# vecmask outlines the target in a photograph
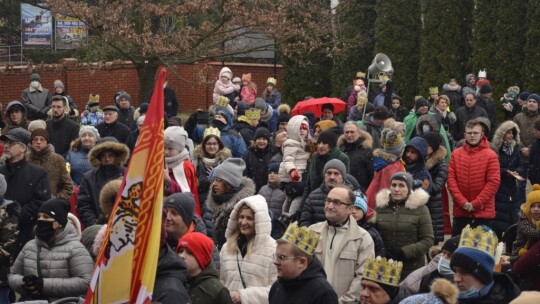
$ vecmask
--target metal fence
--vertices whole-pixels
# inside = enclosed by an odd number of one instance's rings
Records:
[[[23,48],[19,45],[7,45],[3,46],[0,46],[0,64],[3,65],[7,64],[12,65],[22,65],[24,60],[22,49]]]

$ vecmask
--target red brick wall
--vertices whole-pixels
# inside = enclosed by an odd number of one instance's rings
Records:
[[[114,70],[85,68],[77,67],[71,68],[58,65],[46,65],[38,68],[34,71],[40,74],[42,85],[53,92],[53,80],[60,79],[64,83],[67,92],[79,106],[79,109],[83,109],[91,93],[100,95],[101,106],[112,104],[114,94],[119,91],[127,91],[132,97],[133,106],[139,105],[139,83],[136,71],[132,65],[126,64]],[[209,63],[177,65],[168,70],[167,77],[169,87],[175,90],[180,103],[179,111],[189,112],[199,108],[207,108],[212,102],[212,96],[214,84],[222,67],[221,62],[211,62]],[[29,72],[27,66],[7,71],[0,69],[0,101],[4,107],[10,100],[20,100],[22,91],[29,85]],[[267,78],[277,74],[278,90],[282,88],[281,74],[282,68],[279,64],[274,71],[274,65],[262,64],[224,63],[231,69],[235,77],[251,71],[252,79],[258,86],[260,94],[265,86]]]

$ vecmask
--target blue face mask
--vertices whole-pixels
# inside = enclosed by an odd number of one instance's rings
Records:
[[[31,86],[34,88],[38,88],[39,86],[39,81],[31,81]]]
[[[459,299],[463,300],[467,299],[471,299],[478,298],[479,296],[479,290],[474,287],[472,287],[467,290],[463,292],[460,292],[459,297]]]
[[[441,259],[439,260],[437,268],[439,273],[444,276],[453,276],[454,273],[453,272],[450,266],[450,261],[441,257]]]
[[[431,130],[430,131],[430,126],[426,124],[425,124],[423,125],[422,126],[422,131],[424,134],[430,132]]]

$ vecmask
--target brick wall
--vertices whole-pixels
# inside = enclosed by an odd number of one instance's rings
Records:
[[[34,71],[40,74],[42,85],[53,92],[53,81],[57,79],[63,81],[67,92],[79,106],[79,109],[83,109],[91,93],[99,94],[102,107],[112,103],[114,94],[119,91],[127,91],[132,97],[132,102],[134,106],[141,104],[138,97],[139,91],[139,82],[135,68],[130,64],[121,64],[112,69],[94,69],[87,66],[67,67],[59,65],[47,65],[35,67]],[[183,112],[190,112],[200,108],[207,108],[212,102],[212,96],[214,84],[223,65],[219,62],[209,62],[205,63],[176,65],[169,69],[167,75],[169,87],[175,90],[180,103],[179,110]],[[0,101],[4,107],[10,100],[20,100],[22,91],[29,85],[29,78],[30,73],[28,67],[15,68],[7,70],[0,68]],[[235,76],[241,77],[243,73],[251,72],[253,81],[258,84],[259,92],[265,87],[267,78],[276,75],[278,82],[278,90],[282,88],[281,74],[282,68],[279,64],[274,70],[274,65],[262,64],[226,63],[224,64],[230,68]]]

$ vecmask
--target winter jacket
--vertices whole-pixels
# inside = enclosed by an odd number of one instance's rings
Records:
[[[520,210],[518,214],[517,228],[517,232],[515,240],[512,245],[511,262],[515,262],[519,256],[519,250],[525,247],[528,241],[531,244],[537,243],[540,239],[540,229],[534,226],[529,220],[524,213]]]
[[[132,131],[138,128],[137,127],[135,119],[134,120],[135,109],[132,105],[130,107],[126,109],[118,108],[118,117],[117,121],[128,127],[131,131]]]
[[[254,303],[261,304],[268,303],[268,294],[271,286],[277,277],[277,271],[275,265],[273,265],[276,243],[274,239],[270,236],[271,230],[271,223],[266,202],[262,196],[257,195],[243,200],[235,206],[230,216],[225,234],[227,241],[221,251],[221,264],[220,279],[224,286],[230,291],[238,291],[240,295],[241,303],[246,304]],[[255,232],[252,242],[246,245],[250,247],[244,257],[239,251],[236,238],[239,236],[238,222],[239,210],[245,204],[254,212]]]
[[[524,108],[522,113],[517,114],[514,118],[514,122],[518,125],[521,133],[521,141],[524,147],[530,147],[535,140],[534,123],[536,120],[540,118],[540,111],[532,112]]]
[[[451,111],[455,111],[456,110],[460,107],[464,105],[463,102],[463,96],[461,95],[462,87],[458,85],[456,89],[452,89],[448,84],[444,84],[442,90],[443,88],[441,95],[447,95],[450,101],[449,107],[450,106]]]
[[[403,122],[406,126],[406,133],[404,138],[404,142],[407,144],[410,140],[411,139],[417,135],[417,131],[416,127],[420,118],[421,117],[428,114],[420,115],[419,115],[413,110],[406,116]]]
[[[364,107],[360,107],[358,105],[351,107],[351,108],[347,117],[347,121],[354,121],[359,122],[357,121],[362,121],[364,113]],[[365,104],[366,110],[365,116],[369,115],[368,114],[373,112],[375,107],[372,103],[368,102]]]
[[[229,290],[220,282],[218,272],[211,262],[203,271],[194,277],[188,277],[186,286],[187,286],[190,299],[192,304],[232,304],[232,301]]]
[[[491,98],[485,98],[481,96],[480,95],[477,99],[476,106],[482,107],[486,112],[491,123],[492,128],[496,128],[495,127],[497,123],[496,114],[496,106],[494,100]]]
[[[375,257],[379,256],[383,257],[385,256],[385,252],[384,243],[382,238],[378,230],[372,224],[376,224],[376,216],[371,216],[368,221],[365,216],[359,221],[357,221],[358,226],[359,226],[365,230],[369,233],[374,243]]]
[[[413,188],[420,187],[430,194],[432,188],[432,184],[431,177],[425,165],[425,161],[427,157],[427,150],[428,146],[427,141],[423,140],[419,137],[416,137],[411,139],[409,143],[406,147],[411,147],[419,153],[419,158],[413,163],[406,163],[405,165],[406,171],[412,175],[414,182]]]
[[[255,183],[256,189],[256,193],[258,193],[261,187],[268,183],[268,167],[272,154],[270,149],[270,145],[268,144],[265,149],[259,149],[253,144],[246,152],[242,157],[246,164],[246,168],[244,172],[244,176],[251,178]]]
[[[448,166],[445,161],[447,150],[441,146],[429,156],[426,161],[426,169],[428,169],[432,181],[431,185],[430,198],[426,206],[428,207],[432,222],[435,240],[435,244],[436,244],[444,240],[444,218],[442,192],[446,190],[446,184],[448,177]]]
[[[400,287],[405,289],[412,294],[418,294],[421,287],[421,283],[424,277],[435,271],[437,272],[438,263],[442,255],[443,254],[439,254],[430,260],[428,264],[415,270],[406,277],[401,277],[402,279],[400,283]]]
[[[198,194],[198,189],[197,178],[195,168],[193,164],[190,160],[189,153],[185,149],[182,153],[178,155],[181,158],[178,160],[173,162],[169,162],[167,156],[165,159],[168,169],[169,176],[172,183],[176,183],[178,186],[178,190],[173,190],[171,186],[171,188],[168,195],[178,192],[188,192],[192,193],[195,203],[195,209],[194,211],[196,215],[201,216],[202,215],[200,202]],[[181,155],[186,155],[182,158]]]
[[[266,103],[274,109],[277,109],[281,103],[281,94],[274,86],[274,88],[271,94],[267,94],[265,89],[265,91],[262,94],[261,98],[265,100]]]
[[[250,85],[246,85],[242,86],[240,93],[241,99],[242,100],[246,102],[251,106],[254,104],[255,99],[257,96],[257,90],[253,83],[248,84]]]
[[[375,197],[378,192],[383,189],[390,187],[390,179],[393,174],[397,172],[405,172],[405,168],[403,163],[400,158],[392,154],[386,152],[382,149],[377,149],[373,151],[374,161],[374,169],[375,171],[373,179],[368,188],[366,192],[366,196],[368,197],[368,206],[371,210],[376,208],[376,202]]]
[[[469,107],[465,106],[458,108],[455,112],[456,118],[456,122],[454,126],[453,134],[453,138],[458,141],[464,138],[465,127],[467,122],[472,119],[480,117],[484,117],[488,118],[487,112],[483,108],[476,106]]]
[[[187,266],[182,258],[176,254],[177,253],[165,244],[165,246],[160,249],[157,264],[154,288],[152,295],[152,302],[156,302],[164,304],[174,304],[191,303],[185,285],[187,277]]]
[[[177,116],[179,107],[179,103],[175,90],[172,89],[168,87],[164,87],[164,104],[165,110],[164,108],[165,113],[168,118],[172,117]]]
[[[18,238],[12,252],[15,258],[26,243],[33,238],[33,228],[36,222],[39,208],[42,203],[51,198],[51,194],[50,185],[47,172],[42,168],[36,165],[29,163],[24,159],[16,163],[7,163],[0,168],[0,174],[4,175],[7,183],[7,189],[4,195],[5,199],[16,201],[20,204],[21,210],[19,217],[19,233]]]
[[[82,146],[80,138],[78,138],[71,143],[71,147],[66,156],[66,160],[70,165],[71,169],[70,174],[72,181],[77,185],[81,185],[83,180],[83,175],[87,172],[92,169],[92,167],[88,159],[88,152],[91,150]]]
[[[500,171],[498,158],[497,154],[490,149],[488,143],[487,138],[484,136],[478,146],[472,147],[466,143],[461,147],[452,152],[451,159],[449,164],[447,185],[454,202],[453,213],[454,217],[467,217],[487,219],[493,219],[495,216],[495,195],[500,183]],[[470,212],[463,209],[463,205],[467,202],[473,203],[474,211]]]
[[[127,140],[130,134],[130,129],[125,125],[121,123],[118,120],[108,124],[104,122],[96,126],[101,138],[108,137],[106,136],[111,136],[117,139],[121,143],[127,143]]]
[[[9,279],[10,287],[27,299],[32,299],[22,287],[23,283],[23,277],[29,275],[33,275],[42,277],[44,281],[42,295],[48,298],[49,302],[60,298],[84,296],[88,288],[94,267],[94,263],[87,250],[78,239],[75,227],[68,221],[64,230],[55,235],[54,240],[54,244],[51,248],[48,244],[37,237],[26,244],[13,265]],[[38,255],[38,246],[40,253],[39,265],[41,265],[39,274],[37,267],[38,265],[37,253]]]
[[[234,191],[222,197],[215,196],[212,192],[212,189],[209,190],[206,203],[206,209],[203,213],[204,220],[211,219],[211,223],[216,227],[214,232],[207,224],[207,229],[209,230],[209,234],[215,236],[214,242],[220,250],[225,242],[225,233],[229,219],[235,205],[241,200],[247,197],[255,194],[255,183],[250,179],[244,176],[240,188],[231,190]],[[218,201],[224,199],[223,203]]]
[[[267,184],[260,189],[258,193],[264,197],[268,204],[268,208],[272,213],[274,218],[279,218],[282,212],[282,207],[286,199],[286,195],[279,187],[279,185],[275,185]]]
[[[29,146],[29,151],[26,156],[28,162],[39,166],[43,168],[47,171],[52,196],[54,197],[63,199],[69,201],[73,192],[73,183],[67,171],[64,158],[60,155],[51,151],[51,146],[50,144],[41,151],[36,150],[31,146]]]
[[[347,155],[350,161],[350,173],[359,183],[363,191],[367,189],[373,178],[374,171],[373,166],[373,139],[369,133],[360,130],[360,136],[356,142],[349,144],[345,139],[344,135],[340,136],[337,143],[340,150]]]
[[[29,122],[27,120],[27,114],[26,109],[22,103],[16,100],[9,102],[6,108],[5,114],[6,118],[5,126],[1,129],[1,134],[4,135],[10,130],[18,127],[22,127],[27,131]],[[14,124],[11,120],[8,114],[11,109],[14,105],[18,105],[22,107],[23,108],[22,113],[22,118],[20,123],[18,124]]]
[[[48,89],[44,89],[40,84],[36,90],[32,87],[26,88],[22,93],[22,101],[24,104],[27,111],[27,116],[30,121],[38,119],[43,119],[44,121],[47,117],[47,112],[51,103],[51,97],[50,93]]]
[[[470,84],[469,81],[470,78],[476,76],[473,74],[467,74],[465,78],[465,85],[462,89],[461,93],[464,100],[467,94],[472,94],[475,96],[477,96],[476,91],[476,81],[474,84]]]
[[[79,137],[79,125],[68,117],[69,116],[65,115],[60,119],[50,119],[46,121],[46,129],[49,134],[49,143],[54,146],[54,152],[55,152],[65,158],[66,153],[70,148],[71,142]]]
[[[377,227],[383,239],[387,252],[398,250],[402,252],[404,257],[401,277],[405,278],[413,271],[425,265],[425,255],[434,243],[434,239],[433,230],[428,208],[425,205],[429,199],[429,194],[420,188],[410,193],[408,197],[404,203],[396,203],[391,200],[389,189],[383,189],[376,195],[377,209]]]
[[[430,130],[433,132],[439,133],[443,141],[442,142],[447,151],[452,151],[451,147],[447,133],[444,127],[441,122],[441,117],[439,114],[435,114],[429,111],[428,114],[422,116],[418,119],[416,127],[416,136],[422,136],[425,134],[422,130],[422,125],[426,123],[430,126]],[[445,158],[447,164],[450,160],[450,156],[448,153]]]
[[[300,127],[303,121],[308,122],[306,116],[298,115],[290,119],[287,125],[287,131],[288,139],[282,144],[283,159],[280,165],[279,174],[281,182],[292,182],[290,171],[294,169],[302,176],[307,170],[307,165],[310,158],[310,153],[306,148],[307,144],[305,140],[300,138]]]
[[[532,185],[536,184],[540,184],[540,139],[536,139],[533,143],[530,148],[529,162],[528,169],[528,177]]]
[[[291,280],[286,280],[279,278],[271,287],[269,295],[269,304],[302,304],[306,303],[315,304],[337,304],[338,302],[337,294],[326,279],[326,274],[319,260],[315,256],[313,260],[308,266],[299,276]]]
[[[194,150],[193,155],[193,163],[195,167],[196,174],[198,182],[198,188],[199,200],[202,208],[203,208],[207,198],[211,183],[209,179],[209,175],[207,172],[207,166],[202,160],[204,156],[201,145],[197,145]],[[227,148],[218,151],[215,156],[216,162],[210,167],[215,168],[220,164],[227,158],[231,157],[231,150]]]
[[[340,303],[358,303],[361,290],[361,280],[365,261],[369,258],[374,256],[374,244],[372,239],[368,232],[358,226],[351,214],[347,223],[340,227],[330,226],[327,221],[320,222],[309,227],[309,230],[313,231],[319,235],[319,242],[315,250],[315,256],[320,260],[327,275],[327,280],[334,289],[338,297]],[[343,230],[344,236],[339,244],[327,244],[332,241],[332,236],[336,234],[336,229]],[[334,245],[340,256],[335,255],[335,261],[331,261],[329,257],[327,259],[327,248],[332,248]]]
[[[382,125],[378,125],[374,122],[373,115],[371,112],[370,114],[366,115],[361,129],[365,131],[372,136],[372,141],[373,149],[380,148],[382,148],[380,140],[383,127]]]
[[[525,163],[521,161],[520,144],[520,134],[519,127],[513,121],[504,121],[494,133],[493,143],[499,150],[500,178],[500,184],[495,199],[495,219],[492,228],[500,238],[509,226],[517,222],[519,208],[522,202],[518,200],[518,183],[517,179],[510,175],[507,171],[517,171],[520,176],[526,176],[527,172]],[[510,155],[504,152],[503,145],[505,132],[512,130],[516,134],[511,144],[512,152]]]
[[[494,284],[491,288],[489,292],[484,297],[465,300],[458,299],[458,304],[484,304],[505,303],[509,303],[518,296],[520,292],[519,288],[515,285],[510,277],[505,273],[493,272],[493,278]]]
[[[393,118],[397,121],[399,122],[403,122],[406,116],[409,115],[410,110],[404,106],[400,106],[396,109],[392,109],[394,108],[389,109],[388,113],[388,117],[392,117]]]
[[[216,104],[219,97],[220,96],[227,96],[227,97],[234,93],[236,91],[240,91],[240,86],[236,85],[230,81],[233,79],[229,79],[228,83],[223,83],[221,80],[221,76],[226,72],[230,73],[231,77],[233,75],[231,70],[227,67],[223,67],[220,72],[219,75],[218,79],[215,84],[214,88],[213,97],[213,103]]]
[[[255,139],[254,137],[255,135],[256,127],[251,126],[251,122],[250,121],[246,116],[242,115],[243,116],[239,116],[233,128],[242,138],[244,142],[246,147],[250,147],[252,143]]]
[[[12,261],[17,257],[12,255],[12,251],[17,240],[17,236],[19,232],[19,221],[18,217],[20,212],[20,206],[18,202],[7,200],[0,196],[0,287],[8,286],[8,275],[10,272],[10,268]]]

